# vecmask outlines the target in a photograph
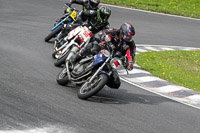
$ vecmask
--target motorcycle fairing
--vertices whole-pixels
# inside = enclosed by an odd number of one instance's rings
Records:
[[[99,74],[103,74],[101,73],[106,74],[109,78],[110,75],[111,74],[105,71],[100,71]]]
[[[73,38],[75,36],[80,33],[82,28],[80,27],[78,27],[68,33],[67,39],[69,40]]]
[[[60,21],[56,26],[55,26],[50,30],[53,31],[59,26],[64,23],[65,20]]]
[[[94,67],[101,63],[103,63],[106,59],[106,55],[105,57],[104,53],[100,52],[96,55],[95,54],[94,62],[92,66]]]

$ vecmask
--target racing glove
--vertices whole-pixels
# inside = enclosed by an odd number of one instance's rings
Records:
[[[124,68],[130,71],[132,70],[135,62],[133,61],[128,62],[128,58],[126,56],[124,59]]]

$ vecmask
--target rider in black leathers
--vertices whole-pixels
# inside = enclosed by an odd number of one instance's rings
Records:
[[[110,8],[105,6],[101,6],[97,11],[94,10],[82,11],[80,18],[78,19],[76,23],[67,25],[67,28],[66,26],[65,30],[69,30],[70,31],[76,27],[81,25],[90,27],[90,31],[91,30],[93,34],[95,34],[100,31],[104,29],[105,29],[109,28],[109,24],[108,20],[111,14],[111,12]],[[87,18],[86,20],[84,19]]]
[[[97,10],[98,8],[98,6],[100,2],[100,0],[70,0],[70,2],[65,4],[69,5],[67,6],[71,6],[73,4],[78,4],[83,6],[83,11],[92,10]]]
[[[100,33],[99,34],[99,39],[95,39],[97,40],[101,42],[102,43],[97,43],[97,41],[92,42],[87,45],[87,47],[84,47],[79,53],[75,54],[75,56],[70,59],[70,61],[72,65],[78,60],[87,55],[91,54],[95,54],[99,52],[103,47],[104,49],[106,45],[110,45],[111,48],[116,51],[120,51],[123,56],[125,57],[123,63],[125,68],[132,71],[135,60],[135,56],[136,46],[134,41],[133,38],[135,34],[135,30],[133,26],[129,23],[125,23],[121,25],[120,29],[108,29],[104,30]],[[111,78],[107,84],[109,87],[114,88],[119,88],[121,83],[117,72],[115,71],[112,72]]]
[[[101,6],[97,11],[93,10],[82,11],[81,15],[77,20],[76,22],[72,24],[68,24],[64,25],[63,29],[62,30],[62,35],[59,36],[58,41],[61,37],[62,38],[68,34],[69,32],[70,31],[79,26],[81,26],[80,25],[89,27],[92,33],[95,34],[100,31],[104,29],[108,29],[110,25],[108,21],[109,18],[111,14],[111,9],[105,6]],[[57,44],[58,46],[61,44]],[[85,19],[86,17],[86,21]]]
[[[83,7],[83,9],[81,10],[86,11],[93,10],[97,11],[98,10],[98,6],[100,2],[100,0],[70,0],[69,2],[65,3],[67,6],[71,7],[72,4],[76,4],[84,6]],[[68,8],[64,10],[64,14],[69,13],[72,11],[70,10],[72,9]],[[67,16],[63,16],[62,18],[57,20],[57,22],[58,22],[66,17]],[[86,21],[86,18],[85,19]]]

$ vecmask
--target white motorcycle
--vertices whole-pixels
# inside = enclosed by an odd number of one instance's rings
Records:
[[[65,63],[65,60],[68,60],[76,53],[81,49],[87,45],[90,41],[93,35],[91,31],[90,31],[88,27],[84,26],[78,26],[78,27],[68,33],[68,37],[67,35],[63,40],[63,45],[59,47],[56,46],[58,45],[54,45],[54,52],[53,54],[56,59],[54,63],[56,67],[57,66],[58,67]]]

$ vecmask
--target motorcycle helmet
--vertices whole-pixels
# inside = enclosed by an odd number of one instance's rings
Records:
[[[111,14],[111,12],[110,8],[105,6],[101,6],[98,10],[97,13],[98,22],[99,21],[102,23],[108,22],[107,21]]]
[[[91,9],[96,9],[100,2],[100,0],[88,0],[88,5],[89,5]]]
[[[135,34],[135,30],[133,26],[129,23],[125,23],[121,25],[120,30],[120,37],[123,41],[130,42],[132,41]]]

